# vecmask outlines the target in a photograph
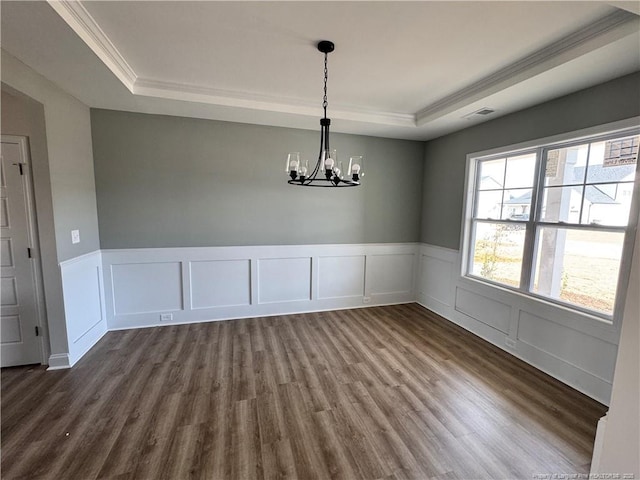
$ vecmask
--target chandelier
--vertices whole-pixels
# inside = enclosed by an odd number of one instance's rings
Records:
[[[323,104],[324,116],[320,120],[320,150],[317,161],[313,169],[309,170],[308,160],[301,160],[299,152],[288,153],[286,164],[286,172],[290,178],[287,182],[291,185],[314,187],[351,187],[360,185],[361,179],[364,175],[363,168],[363,156],[351,156],[347,168],[343,169],[343,163],[337,159],[336,150],[331,150],[329,129],[331,121],[327,116],[327,90],[328,70],[327,63],[328,53],[334,51],[335,46],[331,41],[323,40],[317,44],[317,49],[324,54],[324,91]]]

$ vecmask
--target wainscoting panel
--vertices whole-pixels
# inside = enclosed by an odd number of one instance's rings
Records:
[[[363,297],[364,291],[365,256],[361,255],[357,256],[343,256],[321,257],[318,260],[318,298],[325,299],[347,297]]]
[[[580,368],[604,380],[613,378],[613,374],[617,352],[616,345],[604,342],[591,336],[569,328],[528,312],[521,310],[518,332],[518,340],[557,358],[562,358],[567,351],[574,352],[571,358],[571,363]],[[592,352],[598,352],[597,356]]]
[[[60,263],[62,277],[64,306],[66,319],[69,350],[68,360],[71,367],[107,332],[107,322],[106,322],[101,253],[97,251]],[[50,359],[50,367],[57,365],[57,359]]]
[[[496,329],[504,333],[508,333],[510,323],[511,311],[510,306],[483,295],[479,295],[463,288],[457,287],[455,295],[455,310]]]
[[[420,268],[416,288],[419,303],[486,340],[605,404],[609,402],[619,334],[615,326],[587,314],[583,314],[542,300],[538,300],[506,289],[498,288],[461,276],[461,260],[458,251],[423,244],[420,248]]]
[[[261,259],[258,261],[259,303],[265,303],[289,302],[298,301],[309,301],[311,298],[311,258],[285,258]]]
[[[251,297],[251,269],[250,260],[243,259],[241,260],[189,261],[191,293],[190,297],[192,309],[197,309],[227,306],[249,305]]]
[[[444,306],[451,307],[453,303],[450,287],[452,280],[452,273],[451,262],[443,259],[425,255],[421,255],[421,272],[423,272],[422,285],[422,293],[427,296],[433,301],[438,302]]]
[[[367,292],[371,295],[377,295],[391,293],[409,293],[413,291],[414,273],[415,254],[398,254],[394,255],[372,255],[367,258],[366,269],[367,274],[366,278]]]
[[[111,265],[111,274],[113,286],[113,309],[116,315],[123,315],[182,310],[182,279],[180,262],[158,262],[156,263],[134,263]]]
[[[415,300],[414,287],[418,244],[356,244],[352,245],[310,245],[135,249],[102,251],[107,319],[109,329],[119,329],[328,310],[411,302]]]

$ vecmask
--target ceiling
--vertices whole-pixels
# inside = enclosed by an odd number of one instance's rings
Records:
[[[336,44],[336,51],[329,55],[328,110],[334,131],[410,139],[429,139],[606,81],[640,69],[640,11],[638,2],[561,1],[463,2],[243,2],[130,1],[38,2],[2,2],[2,48],[91,107],[176,115],[301,128],[316,129],[322,111],[323,57],[315,48],[316,41],[327,38]],[[486,116],[469,115],[485,107],[496,111]]]

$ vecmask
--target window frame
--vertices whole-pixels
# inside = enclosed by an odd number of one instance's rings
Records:
[[[631,267],[631,259],[640,208],[640,160],[636,161],[636,167],[628,222],[626,226],[615,226],[581,223],[585,192],[583,188],[578,223],[541,221],[547,156],[548,151],[589,143],[609,140],[618,137],[640,135],[640,117],[600,126],[531,141],[526,143],[496,148],[491,150],[467,154],[463,223],[461,239],[460,272],[462,278],[487,285],[492,288],[509,291],[589,317],[617,328],[626,297],[626,293]],[[624,234],[614,307],[611,315],[533,292],[531,288],[534,282],[538,240],[541,230],[544,226],[569,230],[621,232]],[[479,174],[481,162],[524,155],[533,153],[536,157],[529,218],[525,220],[476,218],[476,205],[481,178]],[[476,227],[480,223],[515,225],[524,225],[525,235],[519,286],[517,287],[491,280],[472,273]],[[588,162],[585,166],[585,175],[582,186],[592,185],[587,180]],[[503,191],[508,189],[503,185]]]

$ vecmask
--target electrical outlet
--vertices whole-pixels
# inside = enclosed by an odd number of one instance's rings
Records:
[[[515,340],[508,337],[505,340],[505,345],[510,348],[515,349],[516,347],[516,340]]]
[[[366,304],[370,303],[371,301],[371,297],[369,296],[364,296],[363,299],[363,303]]]
[[[166,314],[160,314],[160,321],[172,321],[173,319],[173,315],[169,313],[164,313]]]
[[[71,238],[72,244],[76,244],[80,242],[80,237],[79,230],[72,230],[71,233]]]

